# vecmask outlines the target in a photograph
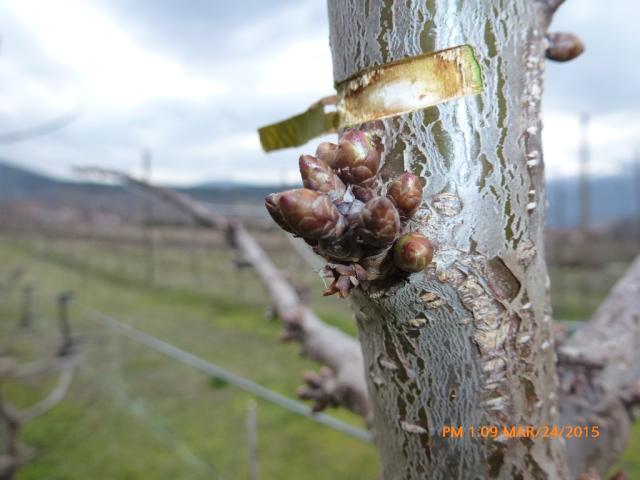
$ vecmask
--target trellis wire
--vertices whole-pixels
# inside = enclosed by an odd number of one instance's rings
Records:
[[[217,365],[135,328],[106,314],[90,308],[82,307],[88,318],[104,326],[120,333],[135,341],[183,363],[199,370],[211,376],[222,380],[253,395],[299,415],[309,418],[314,421],[325,426],[368,443],[372,442],[371,434],[367,430],[353,426],[331,416],[321,413],[313,413],[308,406],[300,402],[293,400],[233,373]]]

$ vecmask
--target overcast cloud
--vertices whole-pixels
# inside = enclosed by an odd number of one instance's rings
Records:
[[[101,164],[137,171],[141,150],[148,147],[153,153],[155,178],[165,182],[188,183],[218,180],[261,182],[293,181],[296,177],[299,149],[266,155],[261,152],[255,128],[296,113],[333,90],[325,1],[241,0],[230,2],[159,0],[2,0],[0,7],[0,33],[4,38],[0,55],[0,134],[33,126],[70,111],[81,110],[80,118],[61,131],[24,142],[0,145],[0,157],[59,176],[70,176],[70,165]],[[640,129],[639,66],[640,39],[636,25],[637,1],[605,2],[593,0],[570,0],[558,13],[553,29],[576,32],[586,41],[587,53],[569,64],[548,64],[544,105],[545,149],[549,176],[568,175],[577,171],[578,117],[583,110],[593,115],[591,134],[595,172],[617,172],[633,155]]]

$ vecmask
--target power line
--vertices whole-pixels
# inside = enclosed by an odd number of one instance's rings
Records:
[[[226,370],[219,366],[137,329],[127,324],[94,309],[82,307],[88,318],[127,337],[183,363],[224,381],[237,387],[255,396],[328,427],[368,443],[372,443],[371,433],[364,429],[355,427],[333,417],[322,413],[313,413],[309,407],[302,403],[288,398],[280,394]]]

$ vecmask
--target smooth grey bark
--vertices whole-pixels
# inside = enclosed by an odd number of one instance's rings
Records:
[[[409,229],[423,233],[437,246],[433,264],[423,273],[412,275],[408,280],[376,289],[370,285],[354,291],[353,301],[374,417],[373,425],[385,479],[569,478],[564,447],[558,438],[472,438],[469,428],[493,425],[552,425],[558,423],[555,360],[542,232],[545,202],[539,116],[543,67],[548,5],[527,0],[495,0],[459,2],[448,0],[329,0],[330,35],[335,81],[343,80],[363,69],[413,55],[463,44],[472,44],[480,61],[485,84],[485,93],[383,121],[384,164],[382,176],[409,170],[426,182],[423,205]],[[444,426],[462,426],[466,431],[463,439],[442,438]],[[361,128],[381,128],[378,123]]]

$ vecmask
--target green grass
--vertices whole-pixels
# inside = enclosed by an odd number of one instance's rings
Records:
[[[609,263],[606,268],[568,267],[551,266],[549,270],[553,305],[554,318],[566,320],[588,320],[607,295],[614,284],[623,274],[632,258],[628,262],[616,261]]]
[[[215,380],[107,330],[83,317],[79,304],[91,306],[292,398],[303,370],[319,367],[298,354],[297,345],[278,343],[279,324],[264,317],[269,301],[251,270],[237,271],[226,250],[202,250],[189,257],[180,246],[156,248],[155,284],[148,285],[148,256],[140,246],[46,239],[22,241],[0,238],[0,272],[20,264],[29,269],[24,283],[35,285],[35,320],[33,328],[24,332],[17,328],[20,311],[20,289],[0,301],[0,346],[24,362],[54,352],[57,345],[54,297],[63,290],[74,290],[77,301],[72,311],[73,332],[80,337],[85,362],[64,401],[51,412],[27,425],[23,440],[37,452],[34,459],[20,473],[18,479],[147,479],[248,478],[245,415],[249,396],[222,381]],[[258,400],[258,428],[261,479],[377,479],[378,466],[375,448]],[[550,268],[555,318],[587,319],[625,268],[615,263],[598,282],[589,282],[590,273],[568,268]],[[264,243],[280,268],[290,273],[295,284],[310,284],[310,303],[323,319],[355,335],[356,330],[345,301],[321,297],[322,283],[286,246],[266,239]],[[50,375],[30,385],[10,385],[7,393],[16,404],[24,407],[38,400],[56,381]],[[625,468],[630,478],[640,478],[640,423],[631,432],[629,447],[616,468]],[[329,413],[358,426],[360,419],[342,409]]]
[[[24,442],[38,451],[34,460],[20,472],[19,479],[84,479],[88,478],[139,479],[247,478],[245,418],[249,396],[234,387],[214,382],[204,375],[92,323],[77,306],[72,311],[74,333],[80,336],[85,361],[66,399],[50,413],[28,424],[24,432]],[[266,300],[257,281],[246,270],[239,281],[229,260],[221,258],[211,263],[211,291],[195,291],[187,285],[161,283],[150,288],[142,278],[116,272],[114,259],[85,245],[49,245],[46,252],[32,243],[1,241],[0,246],[0,266],[23,265],[29,269],[26,281],[35,284],[35,324],[29,332],[17,329],[21,291],[16,290],[0,304],[0,343],[23,361],[54,353],[57,344],[54,297],[62,290],[74,290],[78,304],[89,305],[290,397],[294,397],[302,371],[319,367],[299,355],[296,345],[278,343],[279,324],[264,318]],[[299,478],[320,479],[348,478],[376,478],[378,468],[374,447],[262,401],[258,401],[259,456],[261,479]],[[355,332],[348,310],[336,300],[316,298],[311,301],[322,316],[338,326]],[[54,383],[54,377],[43,383],[8,388],[8,395],[17,405],[28,406]],[[358,426],[361,419],[341,409],[330,413]],[[172,274],[189,276],[174,263],[168,265]],[[88,263],[80,255],[92,255]],[[134,272],[133,260],[127,266]]]

